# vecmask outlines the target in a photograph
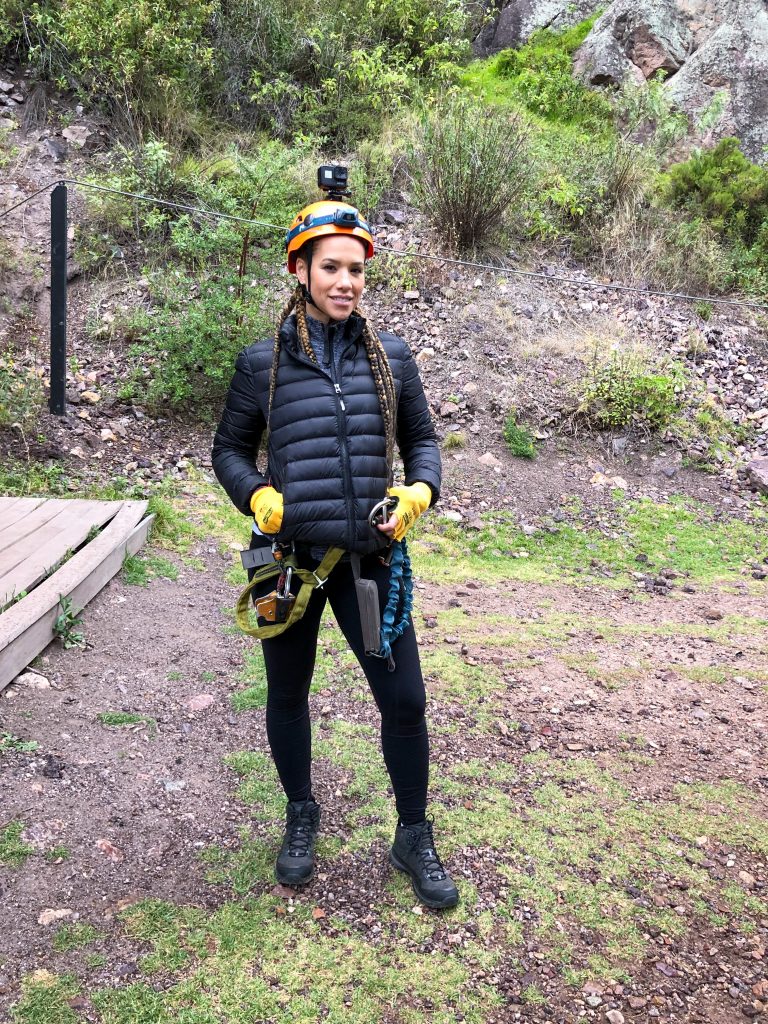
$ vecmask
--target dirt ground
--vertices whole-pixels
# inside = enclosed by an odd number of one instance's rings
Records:
[[[23,978],[41,970],[75,969],[87,992],[132,983],[141,976],[140,951],[119,924],[121,910],[149,897],[216,911],[233,893],[212,880],[202,852],[213,845],[230,852],[241,846],[243,825],[274,855],[275,828],[252,820],[251,809],[234,794],[235,778],[222,759],[236,750],[268,751],[261,711],[234,712],[230,696],[242,688],[246,640],[226,629],[237,588],[224,577],[232,553],[211,538],[200,540],[189,558],[161,553],[178,566],[178,579],[156,578],[142,588],[115,577],[85,612],[86,651],[51,645],[35,667],[51,684],[43,689],[15,684],[0,697],[2,731],[40,745],[33,751],[6,750],[0,757],[1,825],[20,819],[32,853],[21,866],[0,868],[5,927],[0,944],[0,1006],[10,1013]],[[514,769],[518,777],[509,792],[521,809],[533,806],[532,758],[556,766],[586,762],[610,772],[620,757],[630,757],[624,781],[634,803],[675,801],[676,786],[740,783],[750,795],[750,814],[767,821],[768,639],[766,591],[731,585],[653,597],[597,584],[575,588],[510,580],[481,587],[470,579],[463,585],[423,584],[417,591],[417,622],[430,698],[437,827],[483,796],[483,780],[470,798],[440,791],[454,767],[477,760],[495,770]],[[706,867],[715,885],[744,884],[763,907],[746,929],[736,913],[706,925],[672,877],[655,876],[651,889],[656,905],[677,907],[686,927],[674,937],[650,930],[647,952],[629,965],[629,982],[601,979],[573,990],[551,963],[528,906],[511,901],[523,929],[523,944],[490,971],[472,968],[473,984],[493,984],[503,1005],[482,1019],[489,1022],[600,1019],[612,1006],[627,1020],[736,1021],[762,1014],[765,994],[768,868],[764,853],[735,848],[715,834],[705,838]],[[321,909],[330,921],[365,936],[393,903],[391,870],[386,863],[387,826],[362,850],[345,851],[359,794],[350,793],[346,762],[320,757],[314,786],[324,810],[324,834],[340,841],[340,852],[305,890],[283,896]],[[466,834],[447,859],[454,875],[478,892],[466,929],[484,912],[497,916],[510,898],[501,865],[514,862],[517,854]],[[311,701],[320,741],[339,723],[376,727],[377,715],[360,686],[336,663]],[[88,966],[79,952],[52,953],[52,936],[62,923],[90,922],[103,934],[104,965]],[[492,681],[460,698],[439,673],[445,651],[474,678]],[[454,929],[438,920],[422,951],[456,952]],[[101,724],[98,714],[124,711],[147,717],[145,722],[119,729]],[[74,1001],[77,1020],[101,1020],[85,996]],[[535,985],[545,1004],[527,1003],[521,993]],[[583,933],[574,946],[577,961],[591,952]],[[251,891],[270,893],[273,883],[256,875]],[[59,921],[47,921],[47,910],[64,910]]]

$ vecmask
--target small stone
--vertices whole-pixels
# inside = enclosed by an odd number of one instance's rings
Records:
[[[606,1019],[609,1024],[624,1024],[625,1018],[622,1012],[616,1009],[606,1012]]]
[[[702,613],[704,618],[709,621],[718,621],[723,619],[723,612],[716,608],[712,607],[708,607],[703,609]]]
[[[50,908],[43,911],[38,917],[38,923],[45,926],[49,925],[58,921],[73,916],[74,910],[67,908]]]
[[[487,452],[480,456],[477,461],[481,466],[491,468],[503,465],[491,452]]]
[[[749,889],[754,888],[756,884],[756,880],[754,876],[750,873],[743,870],[738,872],[738,876],[739,880]]]
[[[192,712],[204,710],[208,708],[214,703],[215,699],[214,695],[202,693],[193,696],[184,701],[184,705]]]
[[[86,390],[81,393],[80,397],[82,401],[85,401],[91,404],[96,404],[101,400],[101,396],[97,393],[92,391]]]
[[[50,681],[42,675],[34,671],[28,671],[16,677],[14,684],[28,688],[41,690],[50,688]]]
[[[647,997],[641,996],[628,996],[628,1003],[631,1009],[640,1009],[644,1008],[647,1004]]]
[[[585,998],[586,1005],[592,1008],[597,1008],[602,1004],[602,1000],[601,996],[597,995],[590,995]]]
[[[413,290],[408,290],[404,292],[403,296],[406,300],[415,301],[420,298],[420,291],[415,289]]]
[[[164,779],[166,780],[161,780],[164,790],[168,793],[174,793],[183,791],[187,785],[186,781],[180,780]]]

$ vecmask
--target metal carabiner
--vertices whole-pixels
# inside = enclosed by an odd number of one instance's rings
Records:
[[[291,582],[293,570],[292,567],[288,566],[283,574],[280,576],[276,590],[277,596],[280,599],[287,599],[290,595]],[[282,583],[282,590],[280,584]]]
[[[390,517],[391,512],[395,510],[399,502],[398,498],[394,496],[387,496],[374,506],[368,516],[368,521],[371,528],[375,530],[379,526],[387,522]]]

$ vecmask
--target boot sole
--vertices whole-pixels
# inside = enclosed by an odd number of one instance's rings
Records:
[[[419,888],[416,880],[411,872],[405,864],[401,862],[394,852],[390,849],[389,860],[393,867],[409,876],[414,891],[419,900],[427,906],[434,909],[448,909],[458,904],[458,893],[455,897],[450,895],[440,900],[426,896]]]
[[[278,883],[291,887],[300,887],[309,883],[314,877],[315,873],[314,868],[308,876],[300,879],[297,879],[282,875],[275,868],[274,875]]]

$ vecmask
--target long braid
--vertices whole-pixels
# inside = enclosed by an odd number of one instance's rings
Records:
[[[385,436],[388,485],[392,485],[395,440],[396,436],[396,402],[394,381],[388,358],[382,342],[368,320],[366,319],[363,337],[379,401],[385,428]],[[362,316],[362,312],[358,306],[357,312]]]
[[[277,376],[281,347],[281,330],[285,321],[296,306],[302,295],[300,286],[298,284],[280,314],[277,320],[274,338],[273,355],[272,364],[270,373],[269,394],[267,414],[267,437],[269,433],[271,413],[276,386]]]

